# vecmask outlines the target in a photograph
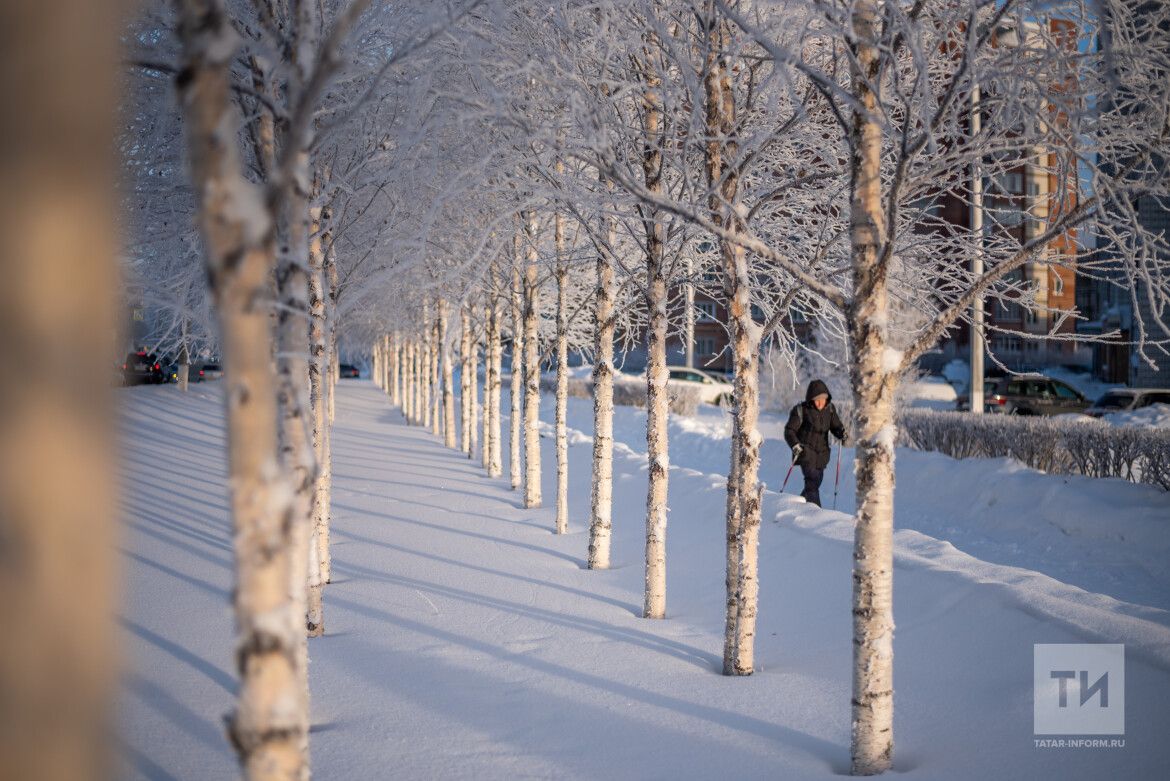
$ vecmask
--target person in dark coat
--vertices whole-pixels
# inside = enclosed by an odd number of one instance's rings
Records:
[[[804,489],[801,495],[809,502],[821,507],[819,490],[826,468],[830,462],[831,450],[828,438],[830,433],[844,444],[846,439],[845,429],[832,402],[828,388],[822,380],[812,380],[808,388],[805,401],[794,406],[784,431],[785,440],[792,450],[794,463],[800,465],[804,479]]]

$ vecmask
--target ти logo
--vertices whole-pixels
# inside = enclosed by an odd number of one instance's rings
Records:
[[[1125,669],[1124,644],[1034,644],[1034,735],[1124,735]]]

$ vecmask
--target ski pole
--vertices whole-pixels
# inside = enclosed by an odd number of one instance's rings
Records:
[[[781,493],[785,492],[786,485],[796,463],[797,459],[795,455],[794,456],[792,462],[784,480],[782,486]]]
[[[839,442],[838,449],[838,454],[836,468],[836,472],[834,490],[834,496],[833,509],[836,510],[839,485],[840,471],[840,466],[842,445]]]

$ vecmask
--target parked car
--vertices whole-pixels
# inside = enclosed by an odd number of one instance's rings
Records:
[[[360,372],[357,366],[345,363],[341,363],[338,370],[340,378],[360,378]]]
[[[1090,401],[1074,388],[1066,383],[1038,374],[1027,374],[1002,377],[989,377],[984,379],[984,408],[986,412],[1023,415],[1053,415],[1084,412],[1090,405]],[[969,397],[965,394],[957,398],[956,409],[969,410]]]
[[[1124,388],[1119,388],[1107,392],[1084,411],[1088,416],[1099,417],[1111,413],[1132,411],[1156,404],[1170,404],[1170,389]]]
[[[143,350],[136,352],[128,353],[122,366],[123,380],[123,385],[160,384],[166,382],[167,378],[159,359],[155,354]]]
[[[202,363],[196,368],[194,364],[191,370],[192,374],[197,374],[200,379],[197,381],[210,380],[215,380],[223,378],[223,370],[220,364],[214,362]]]
[[[724,406],[729,406],[733,398],[733,385],[706,371],[685,367],[667,367],[669,374],[668,384],[681,386],[696,389],[702,402]]]

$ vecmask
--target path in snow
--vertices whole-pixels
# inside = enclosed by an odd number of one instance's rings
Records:
[[[326,637],[312,641],[313,763],[317,779],[392,778],[825,778],[848,770],[850,545],[834,532],[835,514],[808,512],[785,497],[772,497],[770,513],[786,508],[796,525],[764,524],[761,543],[761,603],[756,676],[735,680],[719,675],[723,594],[722,482],[708,474],[673,467],[668,538],[668,621],[640,620],[645,459],[626,449],[615,455],[615,569],[598,573],[583,569],[589,496],[589,441],[579,436],[571,449],[570,534],[555,536],[552,509],[520,510],[518,494],[420,429],[407,427],[372,384],[341,382],[334,439],[334,583],[326,589]],[[915,778],[1164,777],[1170,770],[1170,665],[1158,652],[1162,628],[1108,621],[1090,594],[1086,606],[1013,570],[1039,590],[1032,609],[1020,587],[978,582],[1003,570],[951,569],[906,550],[900,558],[896,580],[897,769]],[[127,388],[123,415],[126,597],[122,613],[128,660],[121,715],[128,778],[233,778],[234,762],[222,734],[221,717],[232,705],[230,535],[223,489],[223,447],[218,386],[205,384],[184,398],[172,388]],[[1126,748],[1061,752],[1032,747],[1032,643],[1085,641],[1128,631],[1144,650],[1128,658]],[[546,505],[556,495],[552,440],[543,443]]]

